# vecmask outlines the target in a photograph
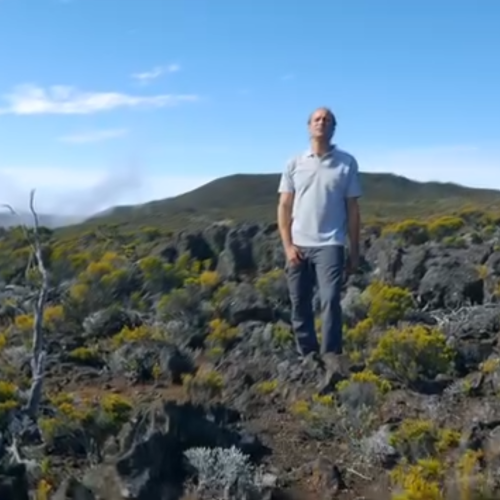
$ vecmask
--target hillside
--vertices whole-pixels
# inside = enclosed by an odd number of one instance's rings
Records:
[[[46,342],[33,344],[32,339],[40,275],[31,267],[30,248],[18,228],[0,232],[0,500],[126,500],[242,500],[315,500],[324,498],[344,500],[498,500],[500,496],[499,460],[500,400],[500,216],[469,210],[458,216],[392,224],[362,240],[363,269],[348,279],[342,295],[345,353],[335,367],[315,354],[302,359],[296,353],[291,324],[283,252],[278,233],[265,226],[214,224],[199,232],[120,228],[89,230],[69,239],[51,231],[42,231],[43,258],[51,276],[41,331]],[[38,344],[45,348],[41,393],[30,390],[35,378],[29,361]],[[24,409],[32,394],[41,394],[40,402],[30,414]],[[314,310],[316,331],[322,335],[320,303]]]
[[[275,219],[279,174],[240,174],[221,178],[179,196],[135,206],[117,207],[101,216],[95,216],[87,221],[85,225],[110,222],[132,226],[137,225],[160,226],[176,229],[186,227],[203,227],[208,222],[216,220],[231,219],[238,222],[245,221],[269,222]],[[365,195],[362,201],[365,218],[386,220],[433,215],[440,212],[447,213],[469,204],[485,207],[500,207],[500,191],[470,188],[450,183],[427,182],[423,183],[391,174],[361,173],[361,182]]]

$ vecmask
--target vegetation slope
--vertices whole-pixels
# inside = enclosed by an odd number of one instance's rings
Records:
[[[71,498],[70,490],[86,488],[85,498],[120,499],[124,490],[138,498],[159,499],[166,488],[197,498],[242,498],[242,492],[261,495],[266,484],[277,495],[294,495],[299,500],[327,495],[348,499],[441,500],[448,498],[498,498],[500,357],[500,216],[474,208],[439,217],[407,220],[365,229],[363,242],[364,272],[350,278],[343,296],[347,371],[342,378],[331,378],[317,358],[298,359],[294,348],[281,247],[277,233],[266,225],[213,224],[200,231],[175,232],[152,226],[87,228],[69,236],[48,230],[41,231],[44,258],[50,273],[51,286],[43,319],[47,353],[43,408],[35,423],[41,434],[25,433],[21,452],[39,464],[31,473],[31,486],[43,500],[62,487],[57,498]],[[41,277],[32,266],[24,232],[17,227],[0,234],[0,433],[9,437],[9,421],[26,398],[31,376],[29,362],[33,324],[32,308]],[[231,442],[239,450],[267,449],[271,452],[248,465],[235,450],[218,453],[203,448],[225,449]],[[0,443],[0,491],[9,492],[7,453],[5,442]],[[202,419],[202,410],[176,406],[187,402],[213,408],[210,419]],[[317,309],[316,324],[320,335],[321,320]],[[7,498],[27,499],[19,492]],[[181,466],[180,457],[185,457],[190,466]]]
[[[103,215],[94,217],[87,221],[86,225],[114,223],[131,226],[143,225],[160,226],[175,230],[196,227],[204,227],[207,223],[219,220],[233,220],[237,222],[270,222],[275,221],[277,193],[279,174],[241,174],[220,178],[194,190],[175,197],[135,206],[117,207]],[[500,209],[500,191],[469,188],[450,183],[418,182],[394,174],[361,173],[361,182],[364,194],[362,201],[365,220],[374,221],[379,220],[383,221],[448,213],[471,205],[489,210]]]

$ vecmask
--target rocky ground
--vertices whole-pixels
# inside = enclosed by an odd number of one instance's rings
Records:
[[[138,256],[127,247],[86,251],[52,239],[46,256],[52,280],[43,320],[47,354],[43,402],[34,420],[21,411],[31,384],[30,360],[34,305],[40,277],[13,270],[0,292],[0,499],[110,500],[290,498],[300,500],[324,498],[422,500],[500,498],[500,351],[500,224],[472,211],[426,223],[408,222],[364,234],[362,271],[346,283],[343,301],[346,343],[346,376],[329,377],[320,359],[297,357],[289,325],[289,307],[281,248],[275,227],[216,224],[195,235],[187,232],[171,237],[148,234],[155,241],[147,255]],[[14,245],[7,233],[2,245]]]

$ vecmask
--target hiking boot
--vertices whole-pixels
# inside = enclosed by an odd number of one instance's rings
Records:
[[[325,371],[325,376],[323,381],[320,385],[320,394],[332,392],[340,381],[347,379],[349,376],[349,369],[348,360],[344,357],[346,356],[333,353],[326,353],[322,356],[322,360]]]

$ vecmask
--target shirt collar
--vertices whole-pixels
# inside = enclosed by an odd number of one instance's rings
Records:
[[[310,149],[309,149],[305,152],[304,156],[308,158],[311,158],[315,156],[315,153]],[[336,149],[337,148],[335,144],[331,144],[329,149],[325,155],[324,156],[328,155],[333,153]]]

